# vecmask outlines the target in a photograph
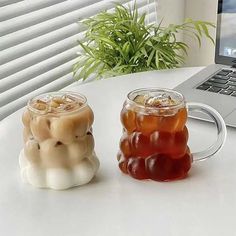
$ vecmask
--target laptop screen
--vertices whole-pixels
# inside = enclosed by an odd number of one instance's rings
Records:
[[[219,55],[229,57],[236,58],[236,0],[222,0],[224,1],[219,1],[221,12],[218,13],[221,14],[220,32],[219,43]]]

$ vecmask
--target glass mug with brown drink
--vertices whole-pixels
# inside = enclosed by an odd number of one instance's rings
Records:
[[[119,162],[119,167],[123,173],[127,174],[137,179],[151,179],[157,181],[170,181],[185,178],[190,170],[192,163],[199,160],[203,160],[210,157],[220,150],[224,143],[226,136],[226,127],[223,119],[216,110],[204,104],[194,103],[186,103],[183,96],[179,93],[173,90],[154,88],[145,88],[135,90],[129,93],[121,111],[121,121],[123,125],[123,134],[120,141],[120,150],[117,157]],[[193,153],[192,154],[187,144],[188,140],[188,130],[186,126],[187,116],[188,118],[187,110],[191,111],[195,110],[205,113],[211,117],[216,124],[218,134],[217,141],[211,147],[204,151]]]
[[[86,184],[93,178],[99,166],[99,162],[94,151],[94,140],[92,132],[92,125],[94,118],[93,113],[87,102],[86,97],[78,93],[66,92],[54,92],[40,95],[30,100],[24,113],[22,118],[24,126],[24,147],[20,154],[20,166],[22,179],[26,182],[31,184],[36,187],[58,189],[66,189],[75,186]]]

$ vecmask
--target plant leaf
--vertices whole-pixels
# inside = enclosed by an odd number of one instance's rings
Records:
[[[185,20],[183,24],[172,24],[163,28],[161,20],[158,25],[152,24],[147,24],[145,21],[146,14],[140,14],[135,1],[134,5],[129,7],[125,6],[120,3],[116,3],[114,10],[101,12],[94,16],[81,21],[83,25],[87,28],[83,38],[78,41],[83,53],[78,54],[77,62],[73,66],[73,76],[78,79],[86,80],[94,73],[96,79],[123,74],[158,69],[176,68],[182,64],[187,54],[188,46],[186,43],[179,41],[177,36],[181,31],[187,36],[195,38],[200,46],[203,36],[213,42],[209,29],[215,25],[204,21],[195,21],[189,18]]]
[[[153,49],[150,54],[147,61],[147,66],[149,66],[152,60],[155,53],[155,50]]]

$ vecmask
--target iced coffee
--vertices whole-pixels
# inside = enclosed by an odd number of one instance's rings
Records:
[[[192,158],[190,151],[187,145],[188,137],[188,131],[186,127],[187,113],[183,97],[179,94],[171,90],[151,89],[140,89],[129,93],[123,107],[121,114],[121,121],[123,125],[123,134],[120,141],[120,150],[118,154],[119,167],[123,173],[127,174],[137,179],[150,179],[158,181],[167,181],[184,178],[187,174],[191,166]]]
[[[92,130],[92,126],[94,118],[93,113],[87,102],[86,98],[80,94],[69,92],[57,92],[55,93],[44,94],[30,100],[25,111],[22,118],[24,126],[23,137],[24,135],[24,147],[20,155],[20,159],[21,175],[24,181],[29,183],[37,187],[57,189],[64,189],[88,183],[94,176],[99,166],[99,162],[94,151],[94,140]]]

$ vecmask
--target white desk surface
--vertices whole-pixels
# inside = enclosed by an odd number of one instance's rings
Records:
[[[174,182],[164,183],[149,181],[139,181],[131,178],[121,173],[117,165],[116,155],[122,128],[119,119],[120,110],[128,92],[136,88],[154,86],[172,88],[200,70],[202,68],[185,68],[173,70],[156,72],[148,72],[109,79],[80,85],[76,83],[69,89],[85,94],[95,114],[94,132],[96,144],[96,151],[101,163],[97,177],[88,185],[64,191],[57,191],[36,189],[29,185],[22,183],[19,174],[18,155],[23,144],[22,139],[21,110],[0,122],[0,236],[6,236],[91,236],[158,236],[232,236],[236,234],[236,130],[228,127],[228,137],[223,150],[212,159],[194,164],[187,179]],[[190,134],[189,144],[193,152],[207,146],[214,140],[215,130],[212,124],[193,120],[188,123]]]

